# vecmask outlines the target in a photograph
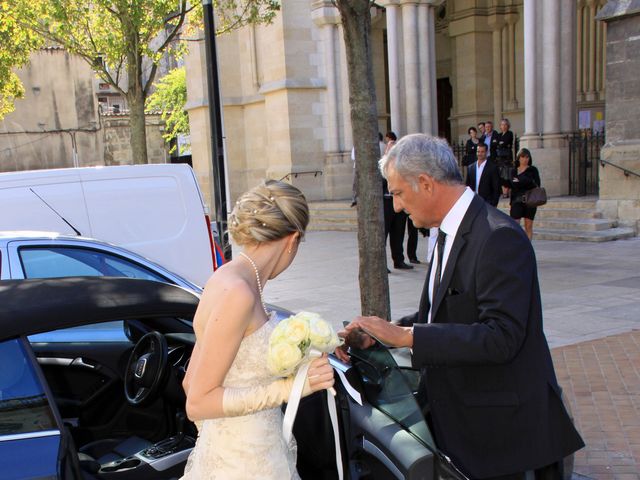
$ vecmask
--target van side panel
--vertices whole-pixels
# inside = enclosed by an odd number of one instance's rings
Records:
[[[144,169],[148,176],[139,176],[140,170],[135,168],[128,169],[128,174],[120,170],[117,177],[107,178],[103,173],[98,179],[88,171],[83,173],[83,188],[87,209],[90,213],[91,237],[113,243],[140,254],[197,284],[203,286],[213,272],[208,234],[204,220],[204,212],[198,187],[187,165],[180,169],[166,168]],[[154,167],[168,167],[163,164]]]
[[[73,235],[77,234],[49,207],[49,205],[84,235],[89,236],[90,230],[88,216],[84,203],[82,187],[76,178],[56,178],[54,182],[40,185],[5,187],[0,183],[0,225],[2,230],[40,230]]]

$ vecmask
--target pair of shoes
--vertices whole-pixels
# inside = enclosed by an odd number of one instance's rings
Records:
[[[402,263],[396,264],[394,266],[395,269],[402,269],[406,270],[413,269],[414,267],[403,262]]]
[[[411,258],[409,259],[410,263],[415,264],[421,264],[421,262],[416,258]]]
[[[357,201],[352,201],[350,205],[350,207],[353,207],[357,205]]]
[[[391,272],[387,267],[387,273],[391,273]]]

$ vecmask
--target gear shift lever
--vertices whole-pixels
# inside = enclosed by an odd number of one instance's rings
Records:
[[[182,443],[188,443],[188,445],[184,445],[184,447],[193,446],[193,440],[189,437],[185,437],[184,427],[185,427],[186,416],[184,412],[178,411],[175,418],[176,428],[177,431],[175,435],[165,440],[159,442],[152,447],[146,450],[144,454],[154,457],[160,457],[181,449],[183,447]],[[186,440],[188,440],[188,442],[182,442]]]

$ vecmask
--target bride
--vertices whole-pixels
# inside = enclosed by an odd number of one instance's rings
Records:
[[[199,437],[187,463],[183,479],[297,479],[295,445],[287,445],[283,439],[281,406],[288,398],[294,379],[273,377],[266,368],[269,337],[275,325],[275,316],[265,308],[262,292],[267,281],[276,277],[292,263],[309,220],[309,210],[304,196],[298,189],[286,183],[269,180],[242,195],[229,218],[229,231],[237,245],[244,247],[244,251],[215,272],[206,285],[194,319],[196,342],[183,384],[187,397],[186,409],[188,417],[198,425]],[[309,369],[303,396],[333,386],[333,372],[326,356],[313,361]]]

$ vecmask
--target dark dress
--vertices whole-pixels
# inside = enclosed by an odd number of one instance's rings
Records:
[[[514,140],[513,131],[508,130],[503,133],[501,132],[497,134],[497,139],[496,155],[494,160],[499,169],[501,178],[504,186],[508,186],[510,172],[513,166],[513,144]]]
[[[537,168],[533,166],[528,166],[522,173],[518,174],[516,169],[513,172],[513,176],[509,184],[511,189],[510,210],[510,216],[515,219],[519,219],[523,217],[532,220],[534,220],[537,209],[536,207],[527,207],[523,201],[523,196],[526,191],[541,185],[540,177]],[[516,177],[518,181],[513,181]]]
[[[480,142],[474,143],[470,137],[466,143],[465,150],[465,154],[463,160],[463,166],[468,166],[472,164],[477,161],[477,147]]]

